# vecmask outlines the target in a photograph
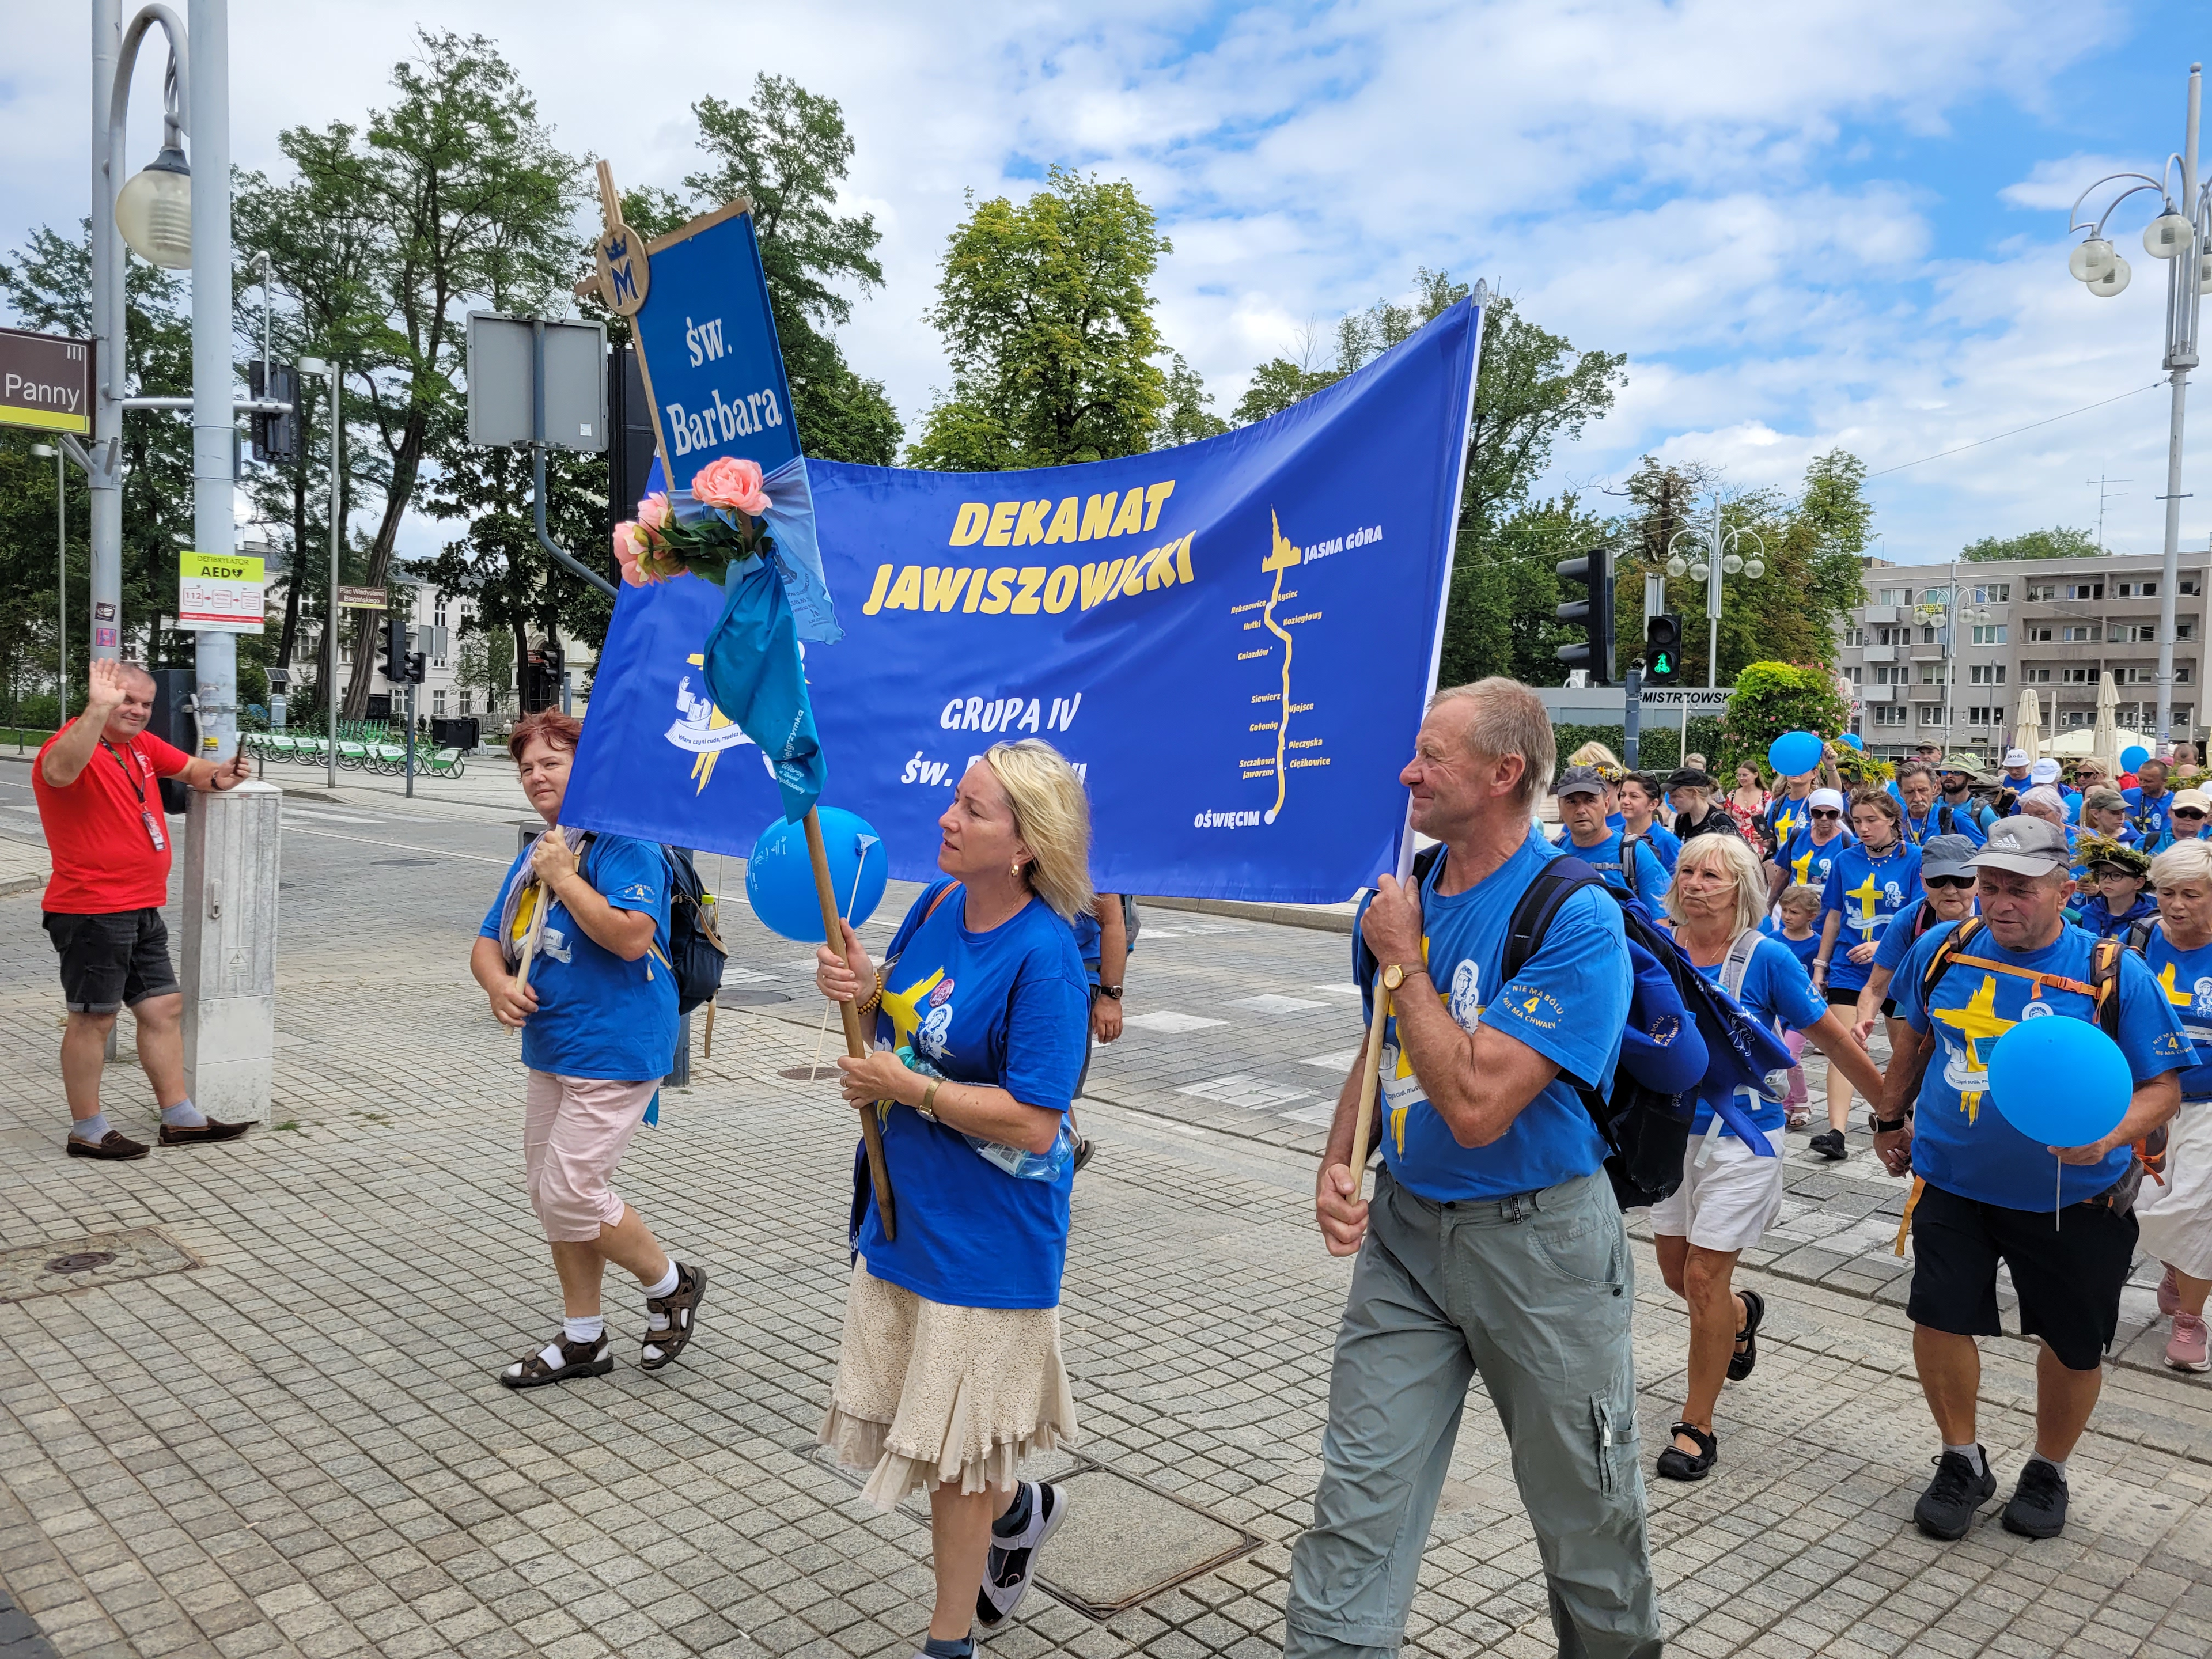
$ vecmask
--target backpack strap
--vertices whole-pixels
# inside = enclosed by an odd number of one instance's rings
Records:
[[[1733,940],[1720,968],[1720,983],[1733,999],[1741,1001],[1743,982],[1750,963],[1761,941],[1761,936],[1756,929],[1745,929]]]
[[[1500,987],[1510,982],[1540,947],[1554,915],[1573,893],[1590,885],[1605,886],[1602,878],[1589,864],[1570,854],[1551,860],[1521,896],[1510,919],[1502,951]]]
[[[2118,989],[2121,959],[2128,947],[2120,938],[2099,939],[2093,948],[2090,984],[2097,1024],[2107,1036],[2118,1040],[2121,1010]]]
[[[1356,984],[1364,992],[1370,989],[1378,966],[1358,927],[1355,925],[1353,932],[1353,969]],[[1412,884],[1417,891],[1425,888],[1431,874],[1446,850],[1442,842],[1416,853],[1411,869]]]
[[[1636,872],[1636,849],[1644,843],[1644,836],[1631,836],[1624,830],[1620,842],[1620,860],[1624,884],[1630,896],[1641,899]]]

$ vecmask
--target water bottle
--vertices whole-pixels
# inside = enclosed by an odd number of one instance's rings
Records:
[[[1037,1153],[994,1142],[979,1135],[960,1132],[963,1139],[981,1158],[1012,1178],[1053,1182],[1072,1167],[1079,1142],[1063,1115],[1053,1146],[1045,1153]],[[896,1056],[906,1067],[925,1076],[942,1079],[943,1073],[926,1059],[915,1054],[910,1045],[901,1045],[896,1051]]]

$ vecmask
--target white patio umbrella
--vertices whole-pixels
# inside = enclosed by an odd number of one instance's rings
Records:
[[[2117,697],[2116,683],[2110,670],[2100,675],[2093,738],[2089,753],[2104,764],[2106,776],[2118,776],[2118,763]]]
[[[2024,750],[2033,758],[2040,753],[2041,732],[2039,697],[2033,688],[2023,688],[2016,711],[2012,745]]]

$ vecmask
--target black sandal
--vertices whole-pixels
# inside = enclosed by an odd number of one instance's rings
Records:
[[[678,1285],[665,1297],[647,1298],[648,1316],[661,1315],[667,1322],[665,1328],[648,1328],[641,1341],[641,1364],[645,1370],[658,1370],[674,1362],[695,1334],[695,1315],[706,1287],[707,1278],[702,1267],[679,1264]]]
[[[1700,1450],[1694,1456],[1671,1444],[1662,1450],[1656,1462],[1656,1473],[1662,1478],[1685,1482],[1702,1480],[1717,1461],[1717,1435],[1683,1421],[1674,1424],[1672,1432],[1678,1436],[1686,1436],[1697,1443]]]
[[[1756,1335],[1762,1324],[1765,1306],[1762,1297],[1756,1291],[1746,1289],[1737,1292],[1742,1298],[1747,1310],[1746,1324],[1737,1334],[1735,1340],[1741,1346],[1732,1353],[1726,1372],[1727,1377],[1733,1381],[1743,1380],[1752,1374],[1757,1361]]]
[[[574,1377],[606,1376],[613,1368],[610,1340],[604,1332],[595,1342],[570,1342],[563,1336],[502,1369],[497,1379],[510,1389],[526,1389],[560,1382]]]

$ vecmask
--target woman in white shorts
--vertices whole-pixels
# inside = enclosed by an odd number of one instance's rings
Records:
[[[1757,1291],[1733,1289],[1733,1272],[1741,1251],[1756,1243],[1779,1214],[1784,1188],[1781,1146],[1786,1115],[1783,1100],[1744,1091],[1741,1104],[1773,1156],[1761,1156],[1700,1097],[1680,1188],[1650,1210],[1658,1263],[1667,1285],[1688,1303],[1691,1328],[1686,1404],[1656,1468],[1660,1477],[1680,1480],[1701,1480],[1718,1459],[1713,1415],[1723,1381],[1750,1376],[1765,1304]],[[1759,933],[1768,888],[1756,854],[1739,837],[1715,836],[1686,842],[1665,902],[1679,943],[1698,970],[1730,992],[1753,1019],[1778,1031],[1798,1030],[1870,1099],[1880,1097],[1881,1073],[1785,945]]]
[[[2181,1073],[2182,1107],[2167,1127],[2168,1145],[2163,1186],[2146,1177],[2135,1205],[2142,1249],[2165,1266],[2158,1292],[2160,1310],[2173,1321],[2165,1360],[2176,1369],[2202,1373],[2212,1368],[2204,1309],[2212,1285],[2212,841],[2179,841],[2155,858],[2150,870],[2161,911],[2145,945],[2144,957],[2177,1009],[2202,1063]]]

